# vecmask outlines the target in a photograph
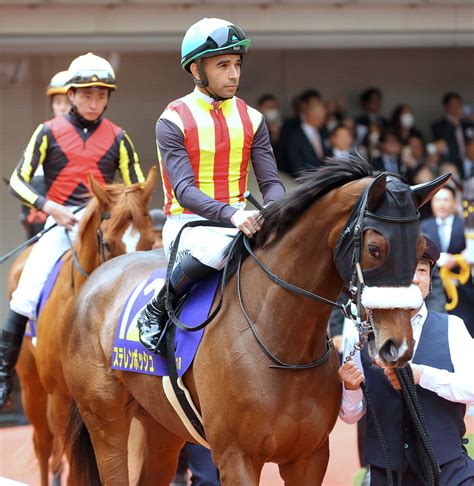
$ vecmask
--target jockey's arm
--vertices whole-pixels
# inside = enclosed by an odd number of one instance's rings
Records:
[[[19,163],[11,175],[9,189],[24,204],[30,207],[43,210],[46,214],[51,215],[60,226],[64,226],[69,229],[77,222],[77,219],[69,209],[53,201],[49,200],[38,192],[33,185],[29,184],[37,168],[45,161],[48,151],[50,134],[49,128],[41,123],[35,131],[28,144]]]
[[[252,163],[259,187],[260,191],[263,196],[264,205],[267,205],[282,198],[285,192],[284,187],[278,176],[276,163],[271,143],[267,126],[262,116],[262,120],[254,136],[251,151],[251,155]]]
[[[46,202],[46,198],[41,195],[30,183],[33,176],[39,165],[43,163],[46,157],[49,143],[49,130],[45,125],[40,124],[33,134],[22,156],[20,161],[10,177],[9,189],[11,193],[21,201],[24,205],[38,209],[42,209]]]
[[[230,224],[232,216],[236,213],[237,209],[227,204],[215,200],[199,190],[196,186],[195,179],[189,156],[184,143],[184,136],[179,127],[169,120],[163,119],[159,119],[156,126],[156,134],[159,151],[166,173],[177,198],[181,206],[206,219]]]
[[[124,130],[121,134],[119,144],[119,161],[118,165],[122,179],[127,186],[137,182],[142,183],[146,180],[145,179],[139,160],[138,155],[130,138]]]

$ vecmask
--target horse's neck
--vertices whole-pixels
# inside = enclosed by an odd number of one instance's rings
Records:
[[[278,356],[288,362],[308,362],[323,354],[328,321],[332,307],[295,294],[273,283],[251,260],[247,259],[242,280],[243,286],[247,281],[247,301],[264,340]],[[257,252],[259,256],[273,272],[283,279],[311,292],[335,301],[342,289],[342,281],[334,266],[330,240],[334,238],[335,232],[339,233],[342,226],[334,223],[339,219],[336,211],[329,205],[322,211],[320,205],[314,205],[303,214],[293,228],[279,241],[274,243],[268,250],[262,249]]]
[[[88,274],[92,273],[100,264],[99,250],[97,236],[97,232],[100,222],[100,211],[97,209],[88,221],[80,236],[80,242],[79,237],[74,247],[78,260],[83,270]],[[79,272],[77,267],[74,272],[74,288],[77,289],[85,282],[86,277]],[[72,260],[70,265],[76,265]]]

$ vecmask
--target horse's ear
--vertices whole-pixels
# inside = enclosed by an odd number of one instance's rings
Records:
[[[419,209],[434,196],[447,182],[451,177],[451,173],[446,173],[431,181],[413,186],[410,187],[414,195],[416,207]]]
[[[93,194],[96,196],[99,202],[102,209],[107,209],[110,205],[111,201],[109,196],[106,190],[102,187],[89,172],[88,177],[89,185]]]
[[[374,212],[377,208],[381,202],[386,190],[386,186],[387,180],[385,174],[380,174],[374,181],[369,191],[367,207],[369,211]]]
[[[147,178],[143,185],[142,190],[142,199],[147,205],[149,201],[156,186],[157,180],[157,167],[153,166],[150,170],[148,174]]]

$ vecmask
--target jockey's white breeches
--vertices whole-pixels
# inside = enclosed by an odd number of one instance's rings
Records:
[[[184,229],[179,242],[177,258],[178,263],[186,254],[190,254],[202,263],[213,268],[220,270],[225,264],[225,257],[226,251],[233,238],[240,231],[236,228],[223,228],[204,226],[198,226]],[[166,256],[168,260],[172,246],[181,228],[189,221],[204,220],[199,216],[183,214],[185,215],[176,215],[168,217],[163,229],[163,245]]]
[[[41,237],[39,241],[35,244],[26,262],[19,281],[17,288],[13,293],[10,303],[10,309],[17,313],[32,319],[36,319],[36,312],[40,294],[49,275],[56,262],[63,253],[70,249],[70,245],[67,237],[65,228],[59,226],[52,229]],[[79,225],[77,223],[69,233],[72,242],[76,240]],[[50,215],[46,220],[45,229],[56,222]],[[84,211],[80,211],[74,215],[79,220]],[[68,207],[73,212],[77,207]]]

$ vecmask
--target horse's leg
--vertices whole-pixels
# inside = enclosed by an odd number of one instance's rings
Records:
[[[143,464],[146,446],[146,434],[144,428],[138,419],[134,418],[132,419],[128,442],[128,460],[130,484],[134,485],[138,484],[139,479]]]
[[[16,369],[21,385],[22,402],[25,413],[33,427],[33,440],[35,452],[39,463],[40,468],[41,486],[48,486],[48,474],[49,470],[48,463],[53,447],[53,436],[49,427],[47,419],[47,394],[40,381],[36,367],[34,355],[31,346],[31,340],[25,338],[19,357]]]
[[[54,443],[51,466],[51,469],[54,475],[60,475],[63,468],[62,458],[65,451],[64,444],[64,433],[66,429],[71,406],[71,400],[56,389],[52,394],[48,395],[48,422],[54,437]]]
[[[229,447],[220,453],[212,452],[213,460],[219,470],[221,486],[258,486],[263,465],[261,462],[254,459],[245,454],[242,450]]]
[[[128,443],[131,421],[138,405],[129,395],[127,391],[114,379],[112,387],[109,383],[103,384],[100,394],[92,399],[86,396],[78,397],[77,406],[90,435],[101,480],[102,486],[112,486],[129,485],[128,456]]]
[[[137,415],[145,430],[146,434],[146,446],[143,466],[139,482],[139,486],[169,486],[175,476],[177,468],[179,453],[185,441],[170,432],[159,424],[146,412],[142,408]]]
[[[329,459],[329,439],[324,444],[310,456],[301,456],[291,462],[279,465],[280,474],[284,482],[285,486],[317,486],[322,484],[326,472]]]

